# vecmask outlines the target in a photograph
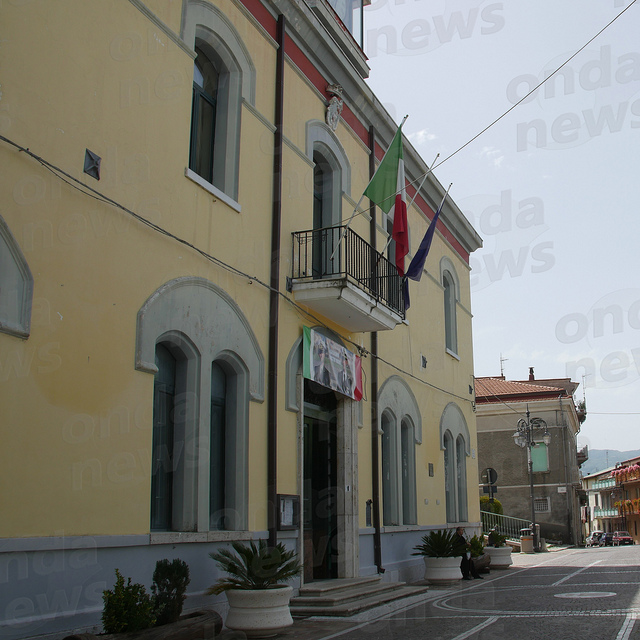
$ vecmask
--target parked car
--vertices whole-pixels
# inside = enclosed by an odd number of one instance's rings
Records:
[[[613,533],[609,532],[607,532],[602,535],[599,541],[598,546],[602,547],[603,546],[613,546]]]
[[[629,532],[625,531],[616,531],[613,533],[612,544],[614,546],[624,545],[629,544],[634,544],[633,538],[630,536]]]
[[[598,546],[600,539],[604,532],[602,531],[594,531],[585,539],[585,546],[587,547]]]

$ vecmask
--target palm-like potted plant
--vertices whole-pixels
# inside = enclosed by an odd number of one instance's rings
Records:
[[[462,555],[466,552],[466,547],[453,530],[442,529],[430,531],[421,538],[422,542],[414,547],[415,551],[412,555],[423,556],[425,565],[425,579],[432,584],[446,585],[456,582],[462,578],[460,567]]]
[[[511,557],[512,547],[506,544],[508,536],[499,533],[496,529],[492,529],[488,538],[488,546],[484,548],[486,553],[491,557],[491,568],[498,569],[507,569],[513,562]]]
[[[287,550],[281,542],[270,548],[265,540],[259,540],[257,544],[252,540],[247,544],[240,542],[231,542],[233,550],[223,549],[209,555],[227,575],[221,578],[209,588],[208,594],[213,595],[225,593],[230,607],[225,623],[228,628],[244,632],[249,637],[268,637],[293,624],[289,608],[289,603],[293,589],[286,583],[300,573],[300,566],[295,551]]]

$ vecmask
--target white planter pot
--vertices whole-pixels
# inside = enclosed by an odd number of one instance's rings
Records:
[[[462,579],[461,567],[461,557],[448,557],[444,558],[430,557],[424,556],[425,572],[425,580],[432,584],[439,585],[448,585],[453,584]]]
[[[491,558],[490,569],[507,569],[512,563],[512,547],[508,545],[501,547],[485,547],[484,552],[490,555]]]
[[[230,608],[225,623],[229,629],[241,631],[248,637],[268,637],[273,636],[294,623],[290,612],[289,603],[293,590],[291,585],[262,590],[244,590],[234,589],[225,591]]]

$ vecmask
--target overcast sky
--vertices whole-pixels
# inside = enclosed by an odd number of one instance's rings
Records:
[[[439,163],[485,128],[570,57],[626,8],[630,8],[534,94],[434,172],[445,188],[452,181],[451,195],[482,237],[485,247],[471,255],[475,369],[476,376],[499,376],[503,367],[506,379],[527,380],[529,367],[534,366],[536,378],[570,377],[581,384],[575,396],[586,397],[588,414],[578,441],[595,449],[640,449],[640,288],[637,252],[640,235],[640,0],[556,0],[485,2],[478,0],[374,0],[365,12],[365,48],[371,69],[369,83],[398,124],[406,113],[410,116],[402,129],[429,165],[439,152]]]

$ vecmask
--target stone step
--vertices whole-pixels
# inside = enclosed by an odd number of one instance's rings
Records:
[[[377,576],[373,579],[356,579],[348,581],[338,580],[313,583],[302,588],[299,595],[291,600],[291,612],[294,617],[320,616],[325,617],[348,617],[364,611],[385,605],[397,601],[426,593],[428,589],[424,586],[408,586],[403,583],[382,582]]]
[[[358,577],[357,578],[325,580],[317,581],[306,584],[299,589],[299,597],[319,597],[330,596],[333,594],[343,594],[346,592],[359,592],[361,589],[384,585],[388,588],[391,584],[404,584],[402,583],[383,583],[380,576]]]

